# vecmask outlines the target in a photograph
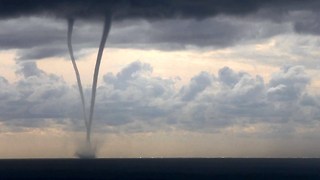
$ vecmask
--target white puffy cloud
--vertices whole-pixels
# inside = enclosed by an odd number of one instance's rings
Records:
[[[4,81],[1,85],[1,89],[6,90],[1,92],[0,96],[4,96],[4,98],[1,102],[1,116],[0,118],[8,124],[14,124],[16,123],[22,126],[37,126],[42,124],[47,119],[53,118],[60,122],[62,118],[69,117],[74,105],[71,102],[76,100],[75,91],[68,85],[64,82],[62,78],[52,74],[48,74],[38,68],[34,62],[28,62],[24,63],[20,63],[17,71],[16,72],[20,78],[17,82],[11,83]]]
[[[188,128],[194,127],[194,129],[217,129],[234,125],[255,124],[260,123],[280,124],[285,127],[288,122],[312,124],[319,120],[318,109],[319,111],[319,97],[308,94],[307,90],[307,86],[310,81],[310,77],[304,72],[304,68],[300,66],[283,67],[280,71],[274,74],[268,83],[265,83],[261,76],[254,77],[247,73],[242,72],[237,73],[227,67],[223,68],[219,71],[219,76],[213,86],[208,87],[193,101],[183,106],[182,107],[183,116],[181,120],[182,125]]]
[[[304,72],[304,68],[300,66],[295,66],[293,67],[283,67],[281,72],[274,74],[269,84],[269,88],[267,93],[270,98],[276,101],[278,100],[283,101],[284,100],[290,101],[294,101],[301,97],[301,95],[310,81],[310,78]]]
[[[320,98],[306,90],[311,79],[305,72],[302,66],[289,66],[281,68],[279,72],[273,74],[267,83],[260,75],[253,76],[245,72],[236,72],[228,67],[221,68],[216,76],[207,72],[201,72],[192,78],[189,83],[177,90],[174,79],[157,77],[152,74],[153,68],[148,64],[137,61],[128,65],[116,74],[108,73],[103,76],[103,83],[98,87],[94,120],[95,128],[102,130],[119,130],[127,132],[137,132],[179,128],[192,131],[218,131],[230,127],[260,124],[279,125],[288,129],[289,124],[311,125],[318,122],[320,118]],[[67,124],[70,120],[74,122],[76,129],[83,128],[83,123],[79,95],[75,86],[70,86],[61,77],[41,71],[34,62],[20,63],[17,72],[20,78],[17,82],[10,83],[4,78],[0,77],[0,119],[9,126],[14,127],[45,126],[48,119],[57,123]],[[88,103],[90,95],[90,88],[85,88],[85,95]]]
[[[206,72],[202,72],[198,75],[197,75],[190,80],[190,84],[186,86],[182,87],[182,88],[180,91],[180,95],[182,100],[185,101],[189,101],[194,99],[197,95],[198,94],[205,90],[208,86],[211,86],[213,79],[214,81],[214,76],[213,76]]]
[[[116,75],[109,73],[104,76],[104,84],[100,86],[98,90],[99,92],[97,98],[97,112],[95,116],[97,118],[113,124],[121,124],[131,122],[137,120],[151,121],[159,117],[164,117],[169,110],[167,108],[165,104],[174,96],[174,80],[151,76],[152,72],[152,68],[149,64],[145,64],[138,61],[130,64],[117,73]]]

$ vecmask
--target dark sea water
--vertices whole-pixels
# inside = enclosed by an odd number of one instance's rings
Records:
[[[320,159],[274,159],[244,158],[174,158],[160,159],[34,159],[0,160],[0,180],[11,179],[86,179],[127,180],[134,180],[138,179],[149,180],[155,179],[186,180],[192,179],[196,180],[209,179],[320,179]]]

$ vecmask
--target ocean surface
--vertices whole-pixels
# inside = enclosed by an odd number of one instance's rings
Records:
[[[0,160],[0,180],[13,179],[94,179],[117,180],[134,180],[138,179],[147,180],[181,180],[187,180],[191,179],[195,180],[220,179],[320,179],[320,159],[296,158],[283,159],[257,158],[153,158],[148,159],[10,159]]]

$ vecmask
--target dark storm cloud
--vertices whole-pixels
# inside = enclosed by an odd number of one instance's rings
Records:
[[[64,32],[65,28],[55,21],[51,21],[48,23],[44,19],[34,18],[17,18],[19,19],[1,20],[0,39],[0,45],[1,49],[20,48],[18,49],[28,48],[32,48],[36,46],[42,46],[48,44],[65,43],[65,38],[66,36]]]
[[[101,1],[95,0],[91,1],[81,0],[68,1],[30,0],[23,1],[15,0],[0,0],[0,17],[2,17],[0,33],[0,49],[19,49],[18,60],[31,59],[38,59],[55,56],[66,56],[65,44],[66,38],[66,23],[61,21],[71,16],[75,18],[84,19],[85,23],[76,20],[73,41],[76,49],[96,47],[99,40],[100,27],[93,22],[88,23],[85,18],[101,20],[106,13],[112,11],[113,17],[113,26],[107,43],[108,47],[174,50],[193,48],[222,48],[244,43],[260,41],[284,33],[291,32],[292,28],[299,33],[319,34],[319,25],[317,12],[320,2],[311,0],[303,1],[291,1],[287,0],[273,1],[262,1],[246,0],[242,1],[226,0],[198,1],[184,0],[162,0],[153,1],[141,0]],[[287,24],[285,22],[293,23],[293,27]],[[55,16],[59,19],[51,19]],[[42,17],[37,18],[32,16]]]
[[[235,1],[228,0],[220,1],[203,1],[197,2],[193,1],[167,0],[157,0],[153,1],[143,0],[130,0],[110,1],[88,0],[81,0],[65,1],[59,0],[55,1],[47,0],[26,0],[22,1],[18,0],[2,0],[0,3],[0,14],[3,18],[12,17],[45,14],[53,15],[59,17],[77,16],[84,17],[93,17],[102,16],[111,9],[120,15],[120,17],[142,17],[142,16],[150,18],[159,17],[186,16],[187,17],[191,16],[200,18],[224,12],[227,13],[239,13],[239,14],[252,11],[257,9],[258,3],[252,0],[242,2],[241,5]]]
[[[189,47],[198,47],[221,48],[230,46],[241,43],[247,43],[251,41],[259,41],[279,34],[286,30],[286,26],[273,23],[251,22],[225,17],[217,17],[200,21],[194,20],[175,20],[157,21],[153,22],[140,20],[129,20],[114,23],[107,44],[108,47],[123,48],[157,49],[168,50],[186,49]],[[66,22],[59,20],[44,18],[17,18],[19,19],[2,20],[0,32],[0,49],[19,49],[17,60],[23,60],[38,59],[56,56],[66,56]],[[80,55],[79,50],[86,48],[96,48],[99,41],[99,36],[95,35],[101,31],[99,24],[91,22],[76,21],[73,40],[76,50],[75,56]]]
[[[244,15],[258,10],[262,8],[268,8],[280,10],[285,12],[291,9],[302,9],[309,8],[313,9],[318,8],[320,2],[312,0],[299,1],[297,0],[262,0],[258,1],[254,0],[244,0],[240,1],[232,0],[205,0],[201,1],[185,0],[155,0],[151,1],[147,0],[112,0],[108,1],[94,0],[72,0],[74,1],[57,0],[53,1],[49,0],[0,0],[0,16],[3,18],[7,18],[20,16],[37,15],[41,14],[52,15],[58,17],[67,17],[71,16],[78,17],[99,17],[104,16],[106,12],[111,11],[119,18],[168,18],[176,17],[197,18],[201,19],[219,14],[223,14]]]
[[[294,27],[295,31],[299,33],[305,33],[309,34],[318,35],[320,34],[320,20],[319,22],[320,15],[319,11],[301,11],[303,12],[299,12],[293,15],[293,18],[295,18],[295,22]]]
[[[109,40],[110,45],[118,47],[156,48],[166,50],[186,49],[190,47],[202,47],[221,48],[243,43],[247,43],[252,40],[257,41],[271,37],[286,31],[287,27],[279,24],[264,22],[256,22],[250,21],[248,22],[244,20],[220,16],[218,17],[205,19],[200,21],[196,20],[171,20],[150,22],[142,21],[135,21],[135,25],[129,22],[118,23],[114,23],[114,29],[111,33]],[[127,26],[123,26],[123,24],[127,23]],[[131,35],[135,33],[135,37]]]

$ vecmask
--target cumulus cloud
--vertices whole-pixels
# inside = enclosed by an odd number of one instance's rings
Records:
[[[216,75],[206,72],[201,72],[193,77],[190,82],[179,89],[175,87],[176,80],[157,77],[152,74],[153,68],[148,64],[137,61],[126,66],[116,74],[108,73],[103,76],[103,82],[98,88],[96,111],[93,124],[100,130],[122,130],[126,132],[135,132],[159,130],[178,128],[193,131],[218,131],[233,126],[242,125],[267,124],[271,125],[278,124],[285,127],[288,122],[304,125],[311,125],[319,120],[320,97],[308,92],[308,85],[311,79],[305,72],[302,66],[290,66],[284,67],[272,75],[271,79],[267,82],[259,75],[254,76],[245,72],[237,72],[228,67],[221,68]],[[44,126],[47,119],[59,123],[66,123],[71,120],[80,129],[83,123],[81,119],[79,96],[75,86],[71,86],[64,82],[62,78],[55,75],[46,73],[38,68],[35,62],[20,63],[17,72],[20,78],[17,82],[11,83],[1,76],[0,81],[0,102],[1,119],[4,123],[13,127]],[[90,96],[89,89],[85,89],[86,99]]]
[[[270,99],[278,101],[294,101],[301,97],[301,96],[306,88],[306,87],[310,81],[310,77],[307,76],[304,72],[304,68],[300,66],[296,66],[294,67],[283,67],[281,72],[278,73],[273,75],[272,79],[270,80],[269,87],[267,94],[268,95]]]
[[[202,72],[198,75],[197,75],[190,80],[190,84],[187,86],[182,87],[182,88],[180,91],[180,95],[182,100],[185,101],[189,101],[194,99],[197,95],[198,94],[205,90],[207,87],[211,86],[212,82],[214,78],[213,76],[206,72]]]
[[[234,125],[263,123],[270,124],[281,124],[285,127],[288,122],[312,124],[318,121],[318,101],[319,97],[308,94],[307,87],[311,79],[306,74],[302,66],[291,66],[289,67],[284,67],[278,72],[273,75],[269,82],[264,82],[263,78],[258,75],[255,77],[247,73],[241,72],[235,72],[231,69],[227,67],[220,69],[218,78],[214,85],[208,87],[193,101],[182,107],[184,117],[181,118],[181,122],[185,121],[188,123],[182,125],[188,128],[193,127],[194,130],[211,127],[210,128],[217,129]]]
[[[1,96],[4,96],[3,100],[1,103],[1,120],[5,121],[8,123],[15,123],[24,124],[21,126],[28,126],[32,123],[34,125],[41,122],[45,119],[51,119],[49,118],[59,119],[67,117],[72,110],[74,104],[68,102],[76,100],[73,90],[64,82],[62,78],[52,74],[48,74],[38,68],[34,62],[28,62],[26,63],[20,63],[17,71],[16,72],[20,77],[19,81],[12,83],[6,82],[1,84],[1,89],[6,89]]]
[[[148,122],[161,117],[164,118],[171,109],[167,106],[175,94],[174,83],[173,79],[164,79],[160,77],[152,77],[152,68],[149,64],[145,64],[138,61],[132,63],[125,67],[115,75],[109,73],[104,76],[104,84],[98,89],[102,92],[97,97],[97,118],[103,120],[109,121],[113,123],[121,124],[125,122],[139,120]],[[101,113],[105,110],[110,113]]]

